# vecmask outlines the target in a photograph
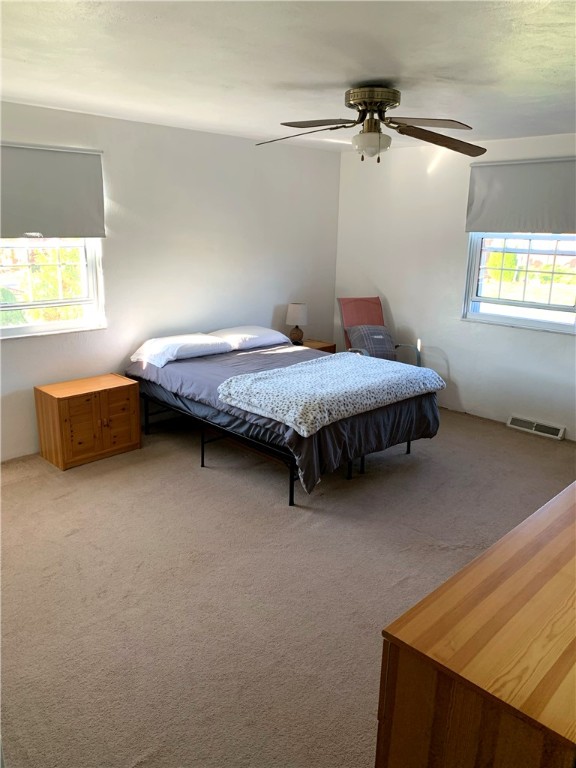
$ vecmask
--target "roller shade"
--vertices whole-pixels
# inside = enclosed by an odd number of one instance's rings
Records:
[[[1,151],[0,233],[3,238],[25,237],[27,233],[37,233],[44,237],[105,237],[102,167],[100,153],[75,150],[3,145]]]
[[[566,234],[576,232],[576,158],[554,158],[540,160],[503,163],[484,163],[472,165],[471,169],[466,228],[467,232],[514,232]]]

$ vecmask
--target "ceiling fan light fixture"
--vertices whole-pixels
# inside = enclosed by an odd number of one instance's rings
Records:
[[[386,134],[378,132],[364,132],[362,131],[352,138],[352,145],[357,152],[362,155],[362,160],[365,157],[377,157],[380,153],[388,150],[391,144],[391,137]]]

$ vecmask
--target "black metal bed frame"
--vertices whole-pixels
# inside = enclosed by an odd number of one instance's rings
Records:
[[[225,439],[231,439],[270,458],[280,461],[287,466],[289,473],[289,506],[295,506],[294,491],[295,482],[298,478],[298,470],[295,458],[288,449],[264,443],[256,439],[236,433],[198,416],[193,415],[184,409],[164,403],[145,393],[140,393],[143,405],[144,434],[148,435],[150,431],[150,416],[158,413],[175,411],[198,423],[200,427],[201,447],[201,467],[205,467],[205,447],[210,443]],[[354,460],[347,460],[347,479],[352,479]],[[359,474],[365,474],[365,455],[361,455],[360,459]],[[150,412],[150,406],[151,402],[159,407],[152,415]],[[407,441],[406,455],[411,453],[411,441]],[[218,434],[213,437],[207,437],[206,433],[207,429]]]

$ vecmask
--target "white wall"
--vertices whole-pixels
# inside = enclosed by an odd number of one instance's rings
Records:
[[[512,414],[569,426],[568,436],[575,440],[575,340],[570,336],[462,321],[461,312],[467,262],[467,237],[464,230],[470,162],[465,156],[430,147],[392,148],[378,165],[350,153],[340,155],[283,144],[255,148],[252,141],[61,111],[5,104],[2,113],[2,137],[5,141],[102,149],[105,180],[108,238],[103,242],[107,330],[1,341],[2,459],[6,459],[38,451],[33,395],[33,385],[123,369],[130,352],[147,336],[252,322],[286,330],[284,311],[289,301],[308,301],[310,320],[307,336],[329,339],[342,340],[333,295],[382,295],[387,317],[399,341],[424,340],[424,363],[438,370],[449,384],[439,401],[447,407],[502,421]],[[573,135],[488,143],[487,161],[574,154]]]
[[[249,140],[6,103],[2,110],[2,140],[12,142],[102,149],[105,186],[107,235],[102,247],[108,328],[104,330],[1,341],[2,427],[2,456],[3,460],[38,451],[32,386],[113,371],[121,373],[131,352],[147,337],[186,331],[208,331],[226,325],[249,323],[272,326],[284,332],[286,304],[292,301],[309,302],[308,337],[332,339],[340,157],[336,153],[298,148],[287,144],[257,147]]]
[[[428,146],[393,148],[376,164],[349,153],[342,155],[336,296],[381,295],[388,320],[398,341],[413,342],[419,335],[423,341],[423,363],[437,370],[449,384],[438,400],[443,406],[504,422],[511,414],[567,426],[569,438],[576,439],[575,345],[574,336],[463,321],[461,317],[467,266],[467,238],[465,226],[470,160],[462,155]],[[574,135],[487,142],[488,153],[481,158],[490,161],[573,155],[576,147]],[[339,316],[335,315],[337,341],[342,344]]]

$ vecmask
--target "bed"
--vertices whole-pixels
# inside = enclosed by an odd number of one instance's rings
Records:
[[[337,357],[324,352],[293,345],[281,334],[275,332],[256,334],[247,346],[237,345],[226,328],[212,334],[220,341],[223,337],[231,348],[222,347],[204,354],[201,345],[195,356],[189,357],[186,351],[165,361],[146,354],[134,354],[125,374],[139,382],[143,406],[145,433],[149,430],[150,403],[190,416],[199,423],[201,435],[201,466],[205,465],[205,446],[216,437],[224,435],[235,439],[283,462],[289,469],[289,505],[294,505],[294,484],[298,478],[306,493],[311,493],[324,474],[346,465],[350,477],[354,461],[360,460],[360,471],[364,472],[364,456],[405,442],[409,453],[412,440],[431,438],[437,433],[439,422],[436,394],[437,389],[410,397],[333,421],[305,436],[299,428],[250,409],[244,409],[223,400],[223,387],[247,379],[263,377],[272,378],[301,370],[307,366],[294,365],[308,363],[310,368],[318,371],[332,363],[321,358]],[[339,355],[348,365],[359,356],[346,352]]]

